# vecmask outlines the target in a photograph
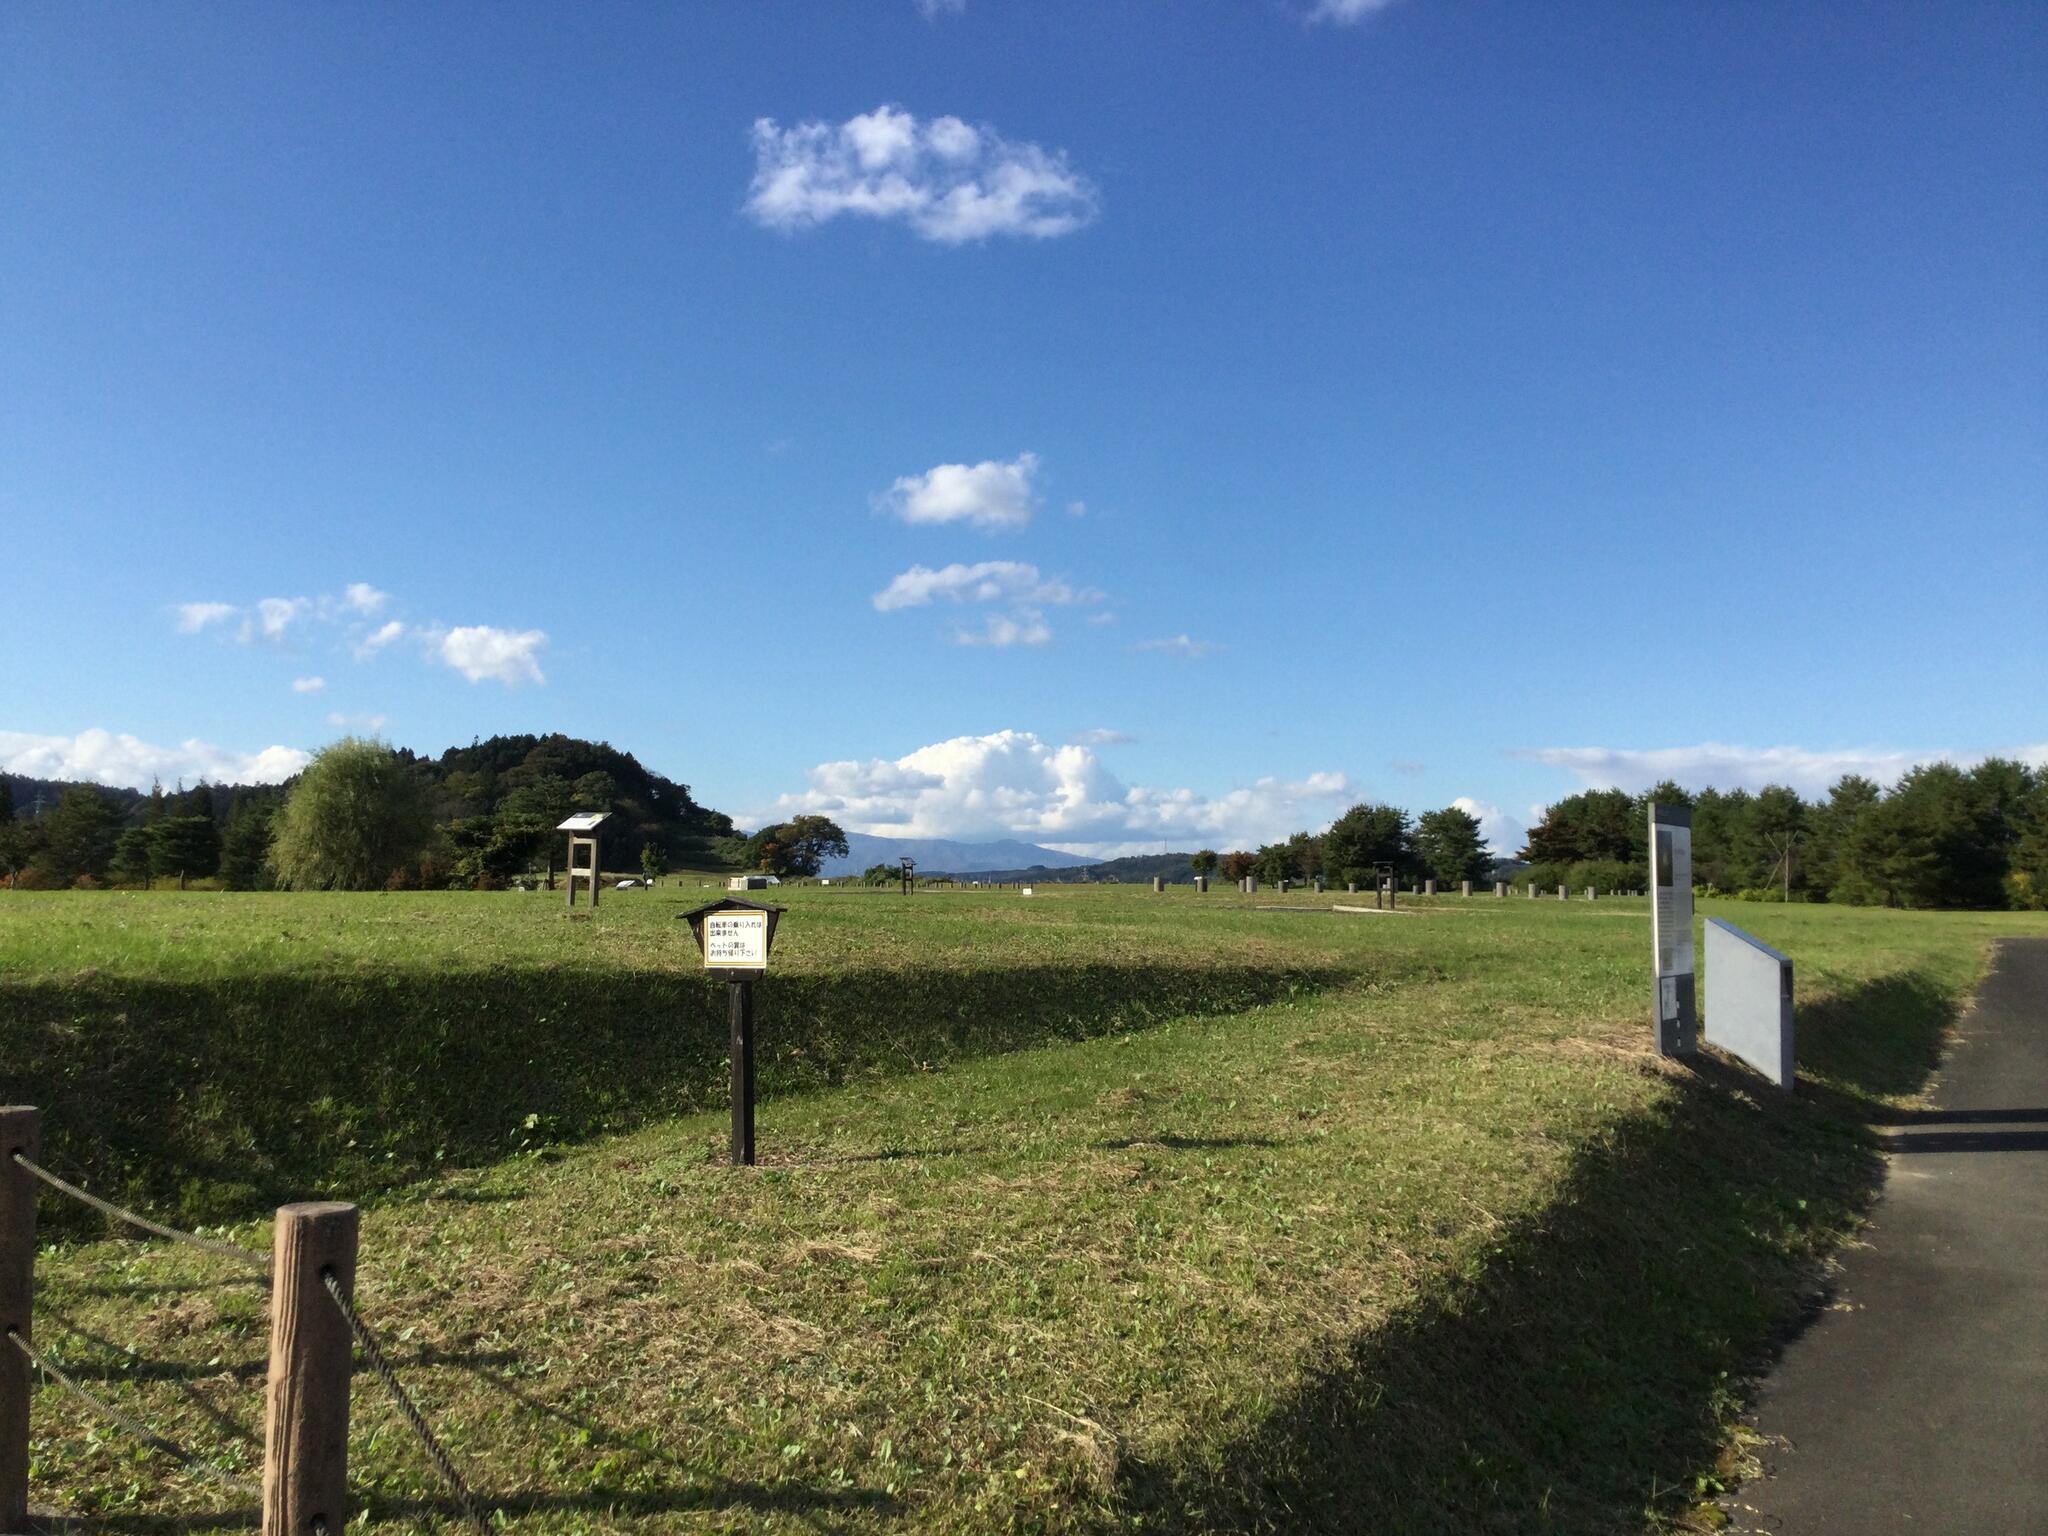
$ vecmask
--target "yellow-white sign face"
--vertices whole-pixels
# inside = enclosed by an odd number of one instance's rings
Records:
[[[707,968],[765,969],[768,955],[768,913],[729,911],[710,914],[704,919],[703,930],[704,963]]]

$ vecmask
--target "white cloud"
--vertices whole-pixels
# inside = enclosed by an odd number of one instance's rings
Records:
[[[0,769],[19,775],[146,789],[153,782],[278,783],[294,775],[311,759],[307,751],[276,744],[253,753],[234,752],[191,738],[174,747],[157,746],[130,735],[89,728],[75,736],[56,736],[0,731]]]
[[[1498,856],[1514,856],[1526,843],[1526,829],[1523,823],[1492,805],[1467,796],[1459,796],[1451,802],[1453,806],[1466,812],[1478,820],[1487,847]]]
[[[886,494],[874,498],[876,507],[912,524],[939,524],[962,522],[988,529],[1021,527],[1029,523],[1036,505],[1031,481],[1040,461],[1035,454],[1026,451],[1010,462],[984,461],[971,466],[957,463],[939,464],[921,475],[899,477]]]
[[[1183,633],[1176,636],[1144,640],[1136,643],[1133,648],[1138,651],[1166,653],[1189,659],[1199,658],[1224,649],[1221,643],[1195,640]]]
[[[1268,777],[1213,797],[1190,790],[1125,786],[1106,769],[1088,744],[1050,745],[1029,732],[1005,731],[936,743],[897,759],[825,763],[812,770],[808,789],[782,797],[757,819],[765,823],[808,811],[830,815],[848,830],[891,836],[984,839],[1013,836],[1087,852],[1133,845],[1254,846],[1300,829],[1324,827],[1355,798],[1349,781],[1342,773],[1317,773],[1297,782]]]
[[[1355,24],[1369,15],[1388,8],[1395,0],[1318,0],[1308,14],[1309,21]]]
[[[917,9],[928,20],[934,20],[942,15],[954,15],[965,14],[967,0],[916,0]]]
[[[354,654],[358,660],[365,660],[404,636],[406,632],[405,624],[397,620],[390,620],[362,639],[354,646]]]
[[[1913,767],[1942,760],[1966,767],[1994,755],[2015,757],[2035,765],[2048,764],[2048,742],[1993,752],[1917,751],[1890,749],[1849,749],[1817,750],[1794,747],[1753,748],[1705,742],[1699,745],[1647,750],[1594,747],[1533,748],[1515,755],[1568,770],[1587,788],[1620,788],[1636,794],[1667,778],[1689,789],[1759,789],[1768,784],[1783,784],[1811,797],[1821,795],[1844,774],[1860,774],[1888,786]]]
[[[1119,745],[1132,743],[1136,738],[1120,730],[1105,728],[1094,728],[1078,732],[1072,739],[1073,743],[1084,745]]]
[[[238,611],[234,605],[220,602],[189,602],[176,605],[178,631],[182,633],[197,633],[214,624],[222,622],[234,616]]]
[[[1090,589],[1076,589],[1061,580],[1045,581],[1036,566],[1022,562],[990,561],[969,565],[956,563],[937,569],[916,565],[892,579],[888,587],[871,598],[876,611],[886,612],[928,605],[938,598],[956,602],[1014,602],[1061,605],[1099,601],[1100,594]]]
[[[785,232],[816,226],[843,214],[904,222],[924,239],[956,245],[1001,234],[1048,238],[1070,233],[1094,219],[1097,202],[1094,186],[1070,168],[1064,155],[1030,143],[1011,143],[987,127],[978,128],[946,115],[922,123],[902,108],[886,105],[837,126],[811,119],[785,129],[770,118],[757,119],[751,133],[757,163],[745,209],[760,225]]]
[[[509,687],[525,681],[540,684],[546,682],[535,657],[548,638],[541,630],[514,631],[487,626],[455,627],[433,638],[434,655],[474,683],[493,679]]]
[[[318,676],[295,678],[291,684],[293,692],[303,694],[319,693],[326,687],[325,678]]]
[[[348,584],[344,593],[344,601],[348,607],[365,616],[375,616],[388,602],[391,595],[363,582]]]
[[[352,714],[337,711],[328,713],[326,718],[329,725],[341,728],[361,729],[373,732],[379,731],[387,722],[388,717],[381,713],[362,713]]]
[[[1065,510],[1068,516],[1076,518],[1086,517],[1087,512],[1086,502],[1079,500],[1074,500],[1067,503]]]
[[[955,643],[968,646],[984,646],[1000,648],[1018,645],[1039,646],[1049,642],[1053,634],[1041,613],[1034,609],[1020,608],[1012,615],[992,614],[986,616],[983,631],[959,630],[955,632]]]
[[[1115,623],[1118,617],[1114,612],[1102,611],[1088,615],[1086,622],[1092,626],[1103,626]]]
[[[245,619],[238,636],[244,644],[259,638],[276,644],[283,641],[290,626],[306,613],[310,605],[306,599],[269,597],[258,600],[253,616]]]

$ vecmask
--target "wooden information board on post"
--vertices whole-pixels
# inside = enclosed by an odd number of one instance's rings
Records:
[[[599,828],[610,812],[573,814],[555,829],[568,835],[567,868],[567,907],[575,907],[578,875],[587,875],[591,906],[594,910],[599,903],[600,877]],[[576,856],[579,846],[589,849],[589,862],[587,869],[578,865]]]
[[[707,971],[724,973],[728,982],[728,1016],[730,1044],[731,1161],[734,1166],[754,1165],[755,1042],[753,984],[765,974],[778,921],[785,909],[727,897],[678,915],[689,923]]]

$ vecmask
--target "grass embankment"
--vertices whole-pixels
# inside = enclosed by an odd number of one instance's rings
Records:
[[[1814,1079],[1800,1100],[1664,1067],[1645,1054],[1643,906],[1445,900],[1411,918],[1254,911],[1232,894],[1074,891],[1035,898],[797,893],[762,1001],[764,1040],[783,1077],[762,1110],[763,1169],[724,1169],[722,1118],[700,1114],[442,1174],[374,1202],[366,1215],[360,1299],[479,1487],[518,1531],[837,1530],[1639,1531],[1689,1521],[1725,1460],[1741,1373],[1797,1313],[1805,1277],[1854,1221],[1877,1171],[1862,1121],[1920,1084],[1994,934],[2044,930],[2039,920],[1746,908],[1735,918],[1800,960],[1802,1049]],[[412,1080],[436,1113],[469,1085],[501,1108],[521,1097],[476,1076],[557,1044],[606,1114],[649,1117],[682,1092],[712,1097],[718,1030],[707,996],[639,1022],[603,988],[670,1004],[701,991],[660,895],[576,925],[517,897],[312,899],[228,911],[67,896],[0,910],[6,952],[7,1096],[37,1098],[12,1068],[55,996],[85,996],[84,1025],[194,1043],[158,1059],[160,1093],[243,1095],[190,1066],[257,1027],[202,1034],[198,1001],[388,988],[404,973],[450,1012],[381,1087],[366,1124]],[[262,1294],[200,1257],[96,1240],[45,1255],[41,1341],[167,1432],[247,1465],[257,1454],[265,1329]],[[51,1390],[36,1401],[41,1496],[126,1531],[247,1517],[235,1498],[105,1436]],[[372,1530],[431,1528],[451,1506],[366,1377],[352,1451]],[[191,1007],[142,1026],[104,1011],[123,991]],[[811,1020],[842,977],[867,1011]],[[579,996],[611,1021],[583,1043]],[[412,1037],[381,1024],[364,1052]],[[280,923],[307,947],[269,944]]]

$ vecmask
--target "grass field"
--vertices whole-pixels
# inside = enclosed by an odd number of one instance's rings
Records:
[[[269,1203],[314,1192],[366,1201],[359,1302],[499,1521],[517,1531],[1640,1531],[1707,1526],[1705,1500],[1741,1463],[1730,1425],[1745,1383],[1869,1198],[1879,1167],[1866,1123],[1918,1092],[1997,935],[2048,930],[2043,918],[1739,906],[1726,914],[1798,960],[1803,1093],[1787,1102],[1731,1072],[1674,1070],[1647,1054],[1645,904],[1442,898],[1400,916],[1336,916],[1310,897],[1051,887],[1038,896],[793,890],[762,999],[761,1169],[723,1167],[722,1015],[674,913],[697,889],[614,894],[594,919],[568,921],[548,896],[17,895],[0,901],[0,1098],[44,1105],[53,1166],[260,1247]],[[46,1204],[56,1240],[39,1261],[39,1342],[122,1406],[233,1467],[259,1458],[265,1297],[219,1260],[113,1239]],[[240,1528],[254,1505],[111,1435],[50,1387],[36,1398],[37,1498],[117,1531]],[[368,1375],[358,1377],[352,1463],[370,1531],[436,1529],[453,1506]]]

